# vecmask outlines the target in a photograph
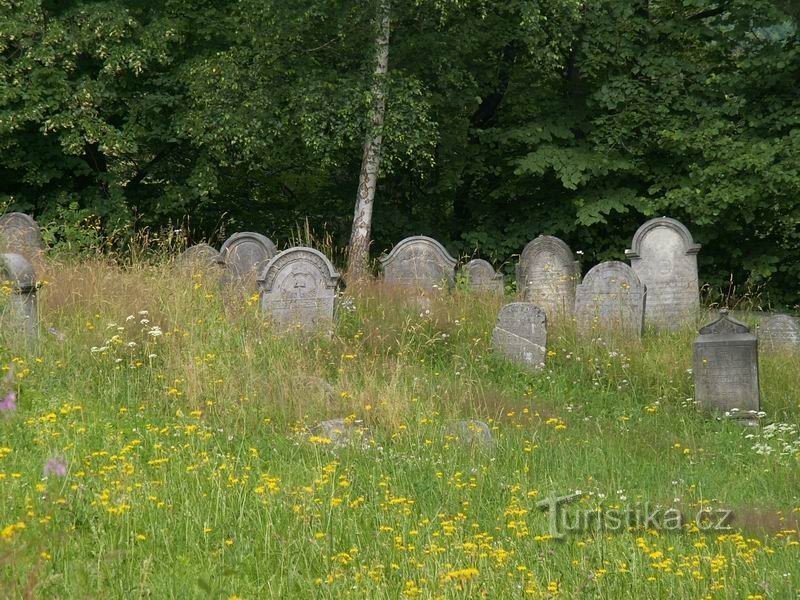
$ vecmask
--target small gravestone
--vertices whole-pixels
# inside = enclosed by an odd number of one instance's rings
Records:
[[[765,350],[781,351],[796,351],[800,350],[800,320],[785,314],[775,314],[761,321],[757,330],[760,347]]]
[[[492,346],[497,352],[513,361],[520,363],[532,369],[541,369],[544,365],[547,339],[546,316],[543,310],[531,303],[521,302],[506,304],[500,311],[492,336]]]
[[[648,294],[645,318],[647,324],[664,329],[674,329],[694,321],[699,307],[699,288],[697,258],[701,245],[694,242],[691,234],[685,226],[675,219],[663,217],[650,220],[641,226],[635,234],[630,249],[625,252],[639,278],[647,287]]]
[[[517,269],[517,280],[522,299],[540,306],[552,321],[560,316],[572,317],[574,307],[576,286],[580,278],[580,269],[569,246],[557,237],[551,236],[540,236],[527,244],[520,256],[520,260]]]
[[[279,329],[296,328],[302,330],[314,330],[329,329],[332,324],[336,289],[339,279],[339,274],[329,260],[320,252],[312,248],[296,247],[285,250],[271,259],[264,269],[258,282],[261,293],[261,308],[263,313],[269,316],[275,327]]]
[[[456,438],[461,443],[468,446],[482,447],[487,448],[492,446],[494,442],[490,427],[485,422],[477,420],[460,420],[449,424],[446,430],[446,435]]]
[[[611,261],[598,264],[589,271],[577,287],[575,309],[576,321],[578,332],[584,335],[602,331],[612,332],[640,337],[643,329],[645,305],[647,296],[647,288],[641,282],[634,271],[626,263]]]
[[[223,244],[220,250],[220,254],[231,278],[235,281],[243,282],[255,274],[259,274],[269,260],[278,253],[274,243],[267,237],[257,233],[249,232],[239,232],[228,238]]]
[[[38,336],[38,322],[37,289],[35,272],[30,262],[23,255],[12,253],[0,254],[0,265],[2,269],[2,286],[7,289],[7,309],[4,315],[4,326],[13,331],[21,333],[29,341],[35,340]]]
[[[389,284],[407,287],[413,287],[423,290],[450,288],[454,282],[456,261],[438,241],[426,236],[414,236],[405,239],[398,243],[387,256],[380,260],[384,274],[384,281]]]
[[[469,288],[474,291],[481,293],[488,293],[501,295],[504,291],[504,283],[502,273],[497,273],[488,261],[481,259],[473,259],[464,266],[464,272]]]
[[[30,215],[13,211],[0,217],[0,242],[3,248],[8,252],[19,254],[30,260],[35,258],[43,252],[44,246],[39,226]]]
[[[694,342],[693,374],[695,383],[695,401],[703,409],[723,413],[727,416],[752,422],[760,409],[759,375],[758,368],[758,340],[746,325],[732,318],[726,310],[721,310],[718,318],[701,329]]]
[[[222,258],[220,253],[207,243],[201,243],[188,247],[176,260],[176,264],[182,268],[203,269],[218,267],[222,265]]]

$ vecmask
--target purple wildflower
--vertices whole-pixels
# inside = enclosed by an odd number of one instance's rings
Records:
[[[54,456],[47,461],[44,467],[44,475],[46,476],[53,475],[59,477],[64,477],[67,473],[67,462],[62,456]]]
[[[14,411],[17,407],[16,400],[16,392],[10,390],[3,398],[0,402],[0,412]]]

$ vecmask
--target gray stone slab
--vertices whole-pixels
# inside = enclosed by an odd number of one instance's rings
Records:
[[[647,290],[631,267],[624,263],[616,261],[611,261],[598,264],[589,271],[577,287],[575,309],[576,324],[579,334],[588,335],[596,333],[609,332],[640,337],[643,329],[645,305],[647,298]]]
[[[259,274],[269,260],[277,254],[276,246],[271,240],[262,234],[251,232],[239,232],[229,237],[223,244],[220,250],[220,254],[230,276],[235,280],[243,281],[255,274]]]
[[[504,282],[502,273],[498,273],[488,261],[481,259],[473,259],[464,266],[463,271],[467,284],[471,290],[481,293],[488,293],[500,295],[504,294]]]
[[[551,236],[540,236],[527,244],[521,254],[517,272],[518,289],[524,301],[531,302],[542,308],[551,321],[562,316],[569,318],[573,315],[576,287],[580,279],[580,269],[569,246],[557,237]]]
[[[217,268],[223,265],[222,254],[207,243],[200,243],[189,247],[176,258],[176,264],[182,268],[200,269]]]
[[[38,339],[38,316],[37,283],[34,269],[29,260],[20,254],[12,253],[0,254],[0,267],[3,286],[10,288],[6,312],[4,316],[4,325],[21,334],[29,341]]]
[[[438,288],[443,289],[451,287],[454,282],[456,261],[438,241],[426,236],[414,236],[405,239],[398,243],[387,256],[380,260],[383,270],[385,282],[394,285],[413,287],[424,289]]]
[[[772,351],[797,352],[800,348],[800,319],[784,314],[775,314],[767,317],[761,320],[758,327],[757,332],[760,348],[767,351]]]
[[[12,212],[0,216],[0,243],[6,252],[19,254],[32,261],[44,251],[44,243],[41,236],[40,228],[33,218],[26,214],[17,212]]]
[[[500,312],[492,336],[492,346],[495,351],[513,361],[521,364],[531,369],[541,369],[544,365],[546,353],[547,337],[547,318],[544,311],[532,303],[522,302],[516,302],[505,305]]]

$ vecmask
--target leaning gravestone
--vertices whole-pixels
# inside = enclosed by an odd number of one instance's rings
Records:
[[[380,260],[383,269],[385,282],[394,285],[414,287],[424,290],[449,287],[453,286],[456,261],[438,241],[426,236],[414,236],[405,239],[398,243],[387,256]]]
[[[35,258],[43,252],[44,246],[39,226],[32,217],[23,213],[13,212],[0,216],[0,241],[5,251],[23,255],[29,260]]]
[[[516,302],[505,305],[500,312],[492,336],[492,347],[499,353],[513,361],[520,363],[532,369],[540,369],[544,366],[547,338],[546,316],[543,310],[531,303],[523,302]]]
[[[695,401],[700,407],[711,411],[722,412],[727,416],[753,422],[760,407],[758,360],[758,340],[746,325],[730,317],[726,310],[721,310],[718,318],[711,323],[701,328],[694,342],[693,372],[695,384]]]
[[[561,316],[570,317],[573,313],[575,298],[575,289],[580,277],[580,269],[569,246],[558,238],[551,236],[540,236],[527,244],[520,256],[520,260],[517,269],[517,281],[523,300],[534,303],[544,309],[550,320]]]
[[[223,263],[220,252],[219,252],[207,243],[200,243],[189,247],[176,259],[176,263],[180,268],[203,269],[207,269],[221,266]]]
[[[220,250],[221,257],[231,277],[238,281],[242,281],[261,271],[268,261],[277,254],[276,245],[268,238],[260,234],[251,232],[239,232],[228,238],[223,244]]]
[[[757,330],[759,342],[762,349],[770,350],[796,351],[800,350],[800,320],[785,314],[775,314],[761,321]]]
[[[464,274],[466,277],[469,288],[474,291],[482,293],[503,294],[504,290],[504,283],[502,273],[497,273],[488,261],[481,259],[473,259],[464,266]]]
[[[701,245],[694,242],[689,230],[676,219],[662,217],[648,221],[640,227],[634,235],[631,247],[626,253],[632,267],[648,290],[646,322],[659,328],[672,329],[693,321],[699,308],[699,290],[697,258]]]
[[[36,276],[32,265],[23,255],[12,253],[0,254],[0,266],[2,270],[2,285],[8,288],[8,302],[6,310],[3,316],[4,326],[23,335],[27,340],[32,341],[38,337],[38,317]]]
[[[293,328],[308,331],[330,329],[333,320],[334,304],[339,275],[329,260],[320,252],[312,248],[294,247],[281,252],[271,259],[263,271],[258,281],[261,292],[261,311],[270,317],[275,327],[282,330]]]
[[[582,334],[588,334],[597,330],[620,333],[640,337],[642,333],[647,290],[630,266],[617,260],[598,264],[587,273],[582,283],[577,286],[575,310],[578,331]]]

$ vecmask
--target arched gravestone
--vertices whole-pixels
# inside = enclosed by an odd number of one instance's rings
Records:
[[[261,271],[268,261],[277,254],[276,246],[270,239],[263,235],[251,232],[239,232],[229,237],[223,244],[220,250],[221,257],[229,271],[230,275],[237,280],[241,281]]]
[[[0,217],[0,242],[6,251],[22,255],[30,260],[44,251],[44,245],[39,226],[30,215],[13,211]]]
[[[23,255],[13,253],[0,254],[0,266],[3,285],[10,288],[7,309],[3,317],[4,325],[21,334],[28,340],[35,340],[38,336],[38,317],[36,276],[32,265]]]
[[[580,269],[569,246],[557,237],[551,236],[540,236],[527,244],[520,256],[517,272],[518,285],[523,301],[532,302],[544,310],[550,319],[556,319],[559,315],[572,316],[574,307],[576,286],[580,278]]]
[[[472,290],[483,293],[503,294],[504,290],[504,283],[502,273],[497,273],[488,261],[481,259],[473,259],[464,266],[463,272],[466,277],[468,286]]]
[[[387,256],[380,260],[383,269],[385,282],[396,285],[414,287],[422,289],[432,289],[438,287],[450,287],[454,284],[455,267],[457,262],[438,241],[426,236],[414,236],[405,239],[398,243]]]
[[[635,234],[630,249],[625,251],[632,267],[648,290],[646,322],[660,328],[673,329],[694,320],[699,306],[699,290],[697,258],[701,245],[695,243],[688,229],[676,219],[664,217],[650,220],[641,226]]]
[[[296,247],[285,250],[273,257],[263,270],[258,282],[261,293],[261,307],[263,314],[269,316],[277,329],[295,328],[303,330],[317,330],[330,327],[333,319],[334,305],[339,274],[329,260],[320,252],[312,248]]]
[[[223,262],[221,254],[215,249],[207,243],[200,243],[189,247],[177,257],[176,264],[183,268],[197,268],[202,269],[222,266]]]
[[[531,303],[523,302],[516,302],[505,305],[501,310],[498,316],[497,322],[492,334],[492,345],[495,351],[514,361],[522,364],[531,369],[539,369],[544,367],[547,339],[546,316],[544,311]]]
[[[617,260],[598,264],[587,273],[582,282],[577,286],[575,310],[578,331],[584,335],[596,330],[615,332],[640,337],[643,329],[647,289],[630,266]]]
[[[763,319],[760,323],[757,331],[760,347],[765,350],[778,351],[796,351],[800,350],[800,320],[785,314],[776,314]]]

